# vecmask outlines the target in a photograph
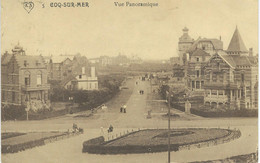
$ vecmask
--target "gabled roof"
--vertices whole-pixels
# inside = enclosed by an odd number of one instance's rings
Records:
[[[239,32],[237,28],[236,29],[233,35],[227,50],[229,52],[248,52],[248,51],[245,45]]]
[[[254,57],[243,56],[237,55],[229,55],[225,52],[223,51],[219,51],[217,52],[218,56],[219,56],[230,66],[234,68],[238,66],[251,66],[257,64]]]
[[[16,60],[19,67],[22,68],[45,68],[46,66],[44,60],[42,56],[36,56],[20,55],[14,55],[15,60]],[[26,63],[26,67],[25,65]]]
[[[230,66],[234,68],[236,67],[236,63],[233,59],[231,55],[228,55],[226,52],[222,51],[218,51],[217,54]]]
[[[210,56],[210,54],[201,49],[196,49],[192,54],[191,56]]]

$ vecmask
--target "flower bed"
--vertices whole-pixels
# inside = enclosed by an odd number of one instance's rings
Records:
[[[86,141],[83,144],[83,152],[93,153],[100,154],[116,154],[139,153],[146,153],[168,151],[168,137],[166,136],[168,131],[164,129],[148,129],[146,130],[138,131],[130,133],[112,140],[108,141],[104,141],[104,138],[102,137],[97,138]],[[223,143],[231,140],[236,138],[240,136],[240,134],[234,134],[235,131],[224,129],[202,129],[195,128],[191,129],[173,129],[170,134],[171,136],[170,140],[171,144],[171,151],[177,151],[180,147],[199,144],[199,148],[201,146],[200,144],[207,142],[211,142],[215,143],[218,140],[222,140],[216,143]]]

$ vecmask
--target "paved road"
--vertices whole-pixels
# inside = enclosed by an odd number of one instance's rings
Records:
[[[77,123],[79,127],[84,128],[85,133],[79,136],[63,140],[14,154],[6,154],[2,155],[2,161],[10,163],[16,162],[23,163],[39,162],[48,163],[56,163],[87,162],[91,163],[100,162],[132,162],[141,162],[139,163],[148,162],[161,162],[165,163],[167,160],[167,152],[156,153],[152,154],[140,154],[118,155],[97,155],[82,153],[82,143],[86,140],[102,135],[107,139],[112,136],[107,134],[105,130],[111,123],[114,127],[113,137],[114,137],[127,131],[136,130],[139,128],[167,128],[167,120],[165,120],[155,117],[151,119],[146,119],[146,112],[147,114],[146,103],[147,93],[149,93],[149,82],[139,81],[139,85],[135,85],[136,79],[126,81],[126,85],[130,88],[122,91],[121,93],[131,94],[129,96],[125,96],[123,102],[120,98],[124,96],[121,94],[116,98],[112,100],[112,102],[108,103],[109,108],[105,111],[100,111],[92,117],[88,118],[74,118],[70,115],[57,118],[39,121],[6,122],[2,123],[2,131],[37,131],[66,130],[72,127],[72,123]],[[175,152],[171,152],[172,161],[177,162],[181,162],[219,159],[241,154],[255,152],[257,144],[257,118],[217,118],[213,119],[196,117],[186,115],[186,118],[178,120],[172,121],[171,127],[182,127],[186,128],[191,127],[206,127],[237,128],[241,130],[242,134],[241,138],[231,142],[211,147],[187,150]],[[125,101],[127,108],[127,113],[119,113],[119,102],[120,104]],[[145,92],[142,96],[138,92],[141,88]],[[100,127],[104,127],[104,133],[102,133]]]

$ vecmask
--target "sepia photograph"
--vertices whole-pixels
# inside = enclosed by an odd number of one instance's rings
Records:
[[[258,54],[258,29],[259,0],[114,0],[1,0],[1,163],[8,163],[258,163],[258,157]]]

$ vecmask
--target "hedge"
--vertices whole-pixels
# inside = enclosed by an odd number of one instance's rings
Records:
[[[106,146],[106,144],[110,142],[104,142],[104,138],[103,136],[101,137],[95,138],[84,142],[82,152],[86,152],[94,154],[119,154],[138,153],[149,153],[167,151],[168,149],[168,145],[136,145],[118,146]],[[172,151],[177,151],[179,145],[173,144],[171,144],[170,149]]]
[[[206,110],[202,110],[191,108],[191,113],[194,114],[204,117],[258,117],[258,110],[256,109],[248,110],[250,109],[233,110],[217,111]]]

